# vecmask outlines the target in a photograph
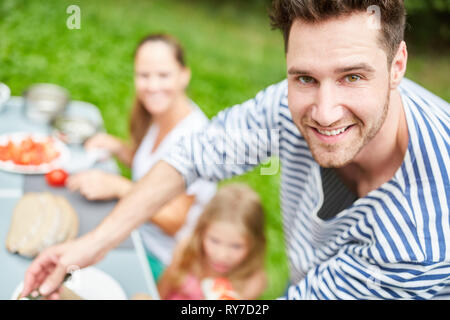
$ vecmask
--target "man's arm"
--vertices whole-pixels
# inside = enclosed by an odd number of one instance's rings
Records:
[[[185,186],[183,178],[178,171],[164,161],[160,161],[147,174],[132,187],[127,195],[120,200],[110,215],[105,218],[98,228],[93,231],[94,235],[102,250],[109,251],[121,243],[136,228],[148,220],[160,209],[167,203],[181,194],[185,191]]]
[[[29,267],[25,276],[24,288],[22,296],[26,296],[32,291],[39,288],[41,293],[45,295],[54,291],[62,281],[69,267],[76,266],[83,268],[96,263],[102,259],[108,251],[120,244],[138,226],[149,219],[166,203],[181,194],[185,188],[184,180],[177,170],[165,162],[161,161],[154,166],[147,175],[134,185],[126,197],[122,198],[109,216],[93,231],[71,242],[64,243],[50,248],[42,252]]]

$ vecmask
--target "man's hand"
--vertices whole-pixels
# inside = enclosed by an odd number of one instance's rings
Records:
[[[73,241],[51,247],[42,252],[32,263],[27,270],[25,277],[24,286],[21,297],[27,296],[36,289],[44,296],[48,295],[56,291],[62,283],[66,273],[75,268],[83,268],[94,264],[102,259],[104,255],[99,251],[94,238],[90,233],[85,236]],[[58,294],[52,294],[49,298],[58,298]]]
[[[66,182],[66,187],[72,191],[79,191],[87,200],[107,200],[120,198],[126,194],[131,188],[132,182],[125,178],[118,175],[108,173],[97,170],[88,170],[69,177]]]

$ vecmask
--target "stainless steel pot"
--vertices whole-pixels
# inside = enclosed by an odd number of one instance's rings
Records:
[[[70,100],[69,92],[65,89],[59,86],[52,84],[41,83],[33,85],[24,92],[25,104],[25,112],[27,117],[31,120],[41,123],[49,123],[57,116],[63,113],[67,106]]]

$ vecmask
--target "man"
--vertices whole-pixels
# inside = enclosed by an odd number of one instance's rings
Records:
[[[237,159],[242,154],[253,154],[260,163],[272,155],[278,155],[282,166],[280,195],[291,275],[287,299],[421,299],[450,297],[450,237],[448,160],[449,156],[449,104],[408,80],[403,80],[407,62],[407,48],[403,39],[405,12],[402,0],[378,1],[275,0],[271,17],[274,25],[282,30],[285,38],[288,79],[259,93],[256,98],[222,112],[201,133],[187,137],[124,198],[99,228],[74,242],[48,249],[35,260],[27,272],[24,295],[38,287],[45,293],[51,292],[63,279],[67,266],[76,265],[83,267],[95,263],[166,202],[180,193],[198,177],[219,180],[244,172],[256,164],[250,161],[242,162]],[[229,132],[237,130],[266,133],[262,140],[252,134],[231,138]],[[236,153],[233,144],[243,145]],[[216,160],[226,156],[226,164]]]

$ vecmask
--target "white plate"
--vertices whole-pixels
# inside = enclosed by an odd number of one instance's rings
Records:
[[[49,163],[45,163],[40,165],[19,165],[10,160],[8,161],[0,161],[0,169],[5,171],[24,174],[41,174],[48,173],[49,171],[63,167],[70,159],[70,151],[66,145],[58,139],[51,137],[55,145],[55,147],[60,154],[58,157]],[[15,143],[19,143],[26,138],[31,137],[34,141],[39,142],[45,141],[49,136],[44,134],[37,133],[17,132],[15,133],[9,133],[0,135],[0,145],[3,146],[7,144],[11,140]]]
[[[118,282],[106,273],[95,267],[88,267],[76,271],[72,274],[72,278],[65,283],[65,286],[82,298],[86,300],[126,300],[127,298],[125,293]],[[17,287],[11,297],[11,300],[16,300],[23,288],[23,281]]]

